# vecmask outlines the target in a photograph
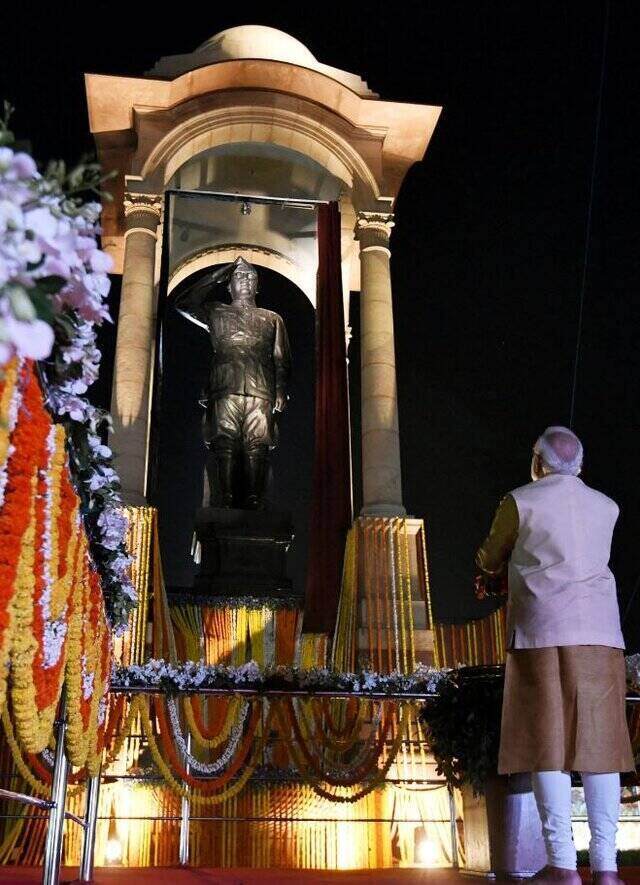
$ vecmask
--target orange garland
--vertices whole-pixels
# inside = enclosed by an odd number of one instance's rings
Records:
[[[22,420],[17,426],[13,435],[13,451],[9,456],[6,469],[8,473],[3,506],[0,510],[0,707],[4,706],[6,690],[6,669],[13,626],[13,603],[17,570],[22,539],[28,527],[30,518],[29,503],[32,492],[31,476],[33,471],[33,451],[29,444],[28,423]],[[27,366],[23,365],[15,382],[21,390],[25,387],[30,378]],[[20,445],[21,441],[27,445]]]
[[[353,786],[361,782],[377,768],[377,764],[382,755],[383,748],[393,721],[393,715],[387,714],[378,736],[365,762],[351,771],[348,780],[335,777],[328,772],[324,772],[307,745],[307,741],[303,737],[291,699],[287,698],[284,702],[289,724],[293,732],[294,737],[308,766],[318,778],[330,785],[342,787]]]
[[[181,763],[174,743],[171,731],[165,711],[165,700],[162,696],[153,698],[155,712],[158,720],[158,730],[165,756],[178,776],[183,782],[196,789],[203,795],[210,795],[223,786],[238,772],[250,753],[254,737],[261,718],[261,705],[257,703],[252,704],[251,715],[247,729],[238,752],[234,757],[228,768],[218,777],[211,779],[193,778]]]
[[[99,576],[91,563],[87,537],[79,517],[80,503],[69,475],[64,426],[54,424],[45,408],[38,378],[32,361],[8,365],[0,382],[0,467],[4,498],[0,511],[0,709],[4,706],[7,684],[7,661],[11,660],[12,715],[16,737],[25,753],[39,753],[48,745],[64,679],[67,683],[69,723],[67,749],[72,764],[94,772],[98,768],[108,726],[107,697],[112,655],[112,642]],[[15,420],[8,420],[8,411],[14,412],[19,403]]]

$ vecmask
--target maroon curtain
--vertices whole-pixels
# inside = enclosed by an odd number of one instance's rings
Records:
[[[308,568],[307,572],[304,631],[332,633],[337,612],[346,535],[352,519],[348,397],[345,332],[341,270],[341,230],[338,203],[320,204],[318,211],[317,232],[319,258],[317,279],[315,401],[315,445]]]

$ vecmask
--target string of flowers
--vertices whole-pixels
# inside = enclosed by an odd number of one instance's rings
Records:
[[[363,733],[366,717],[370,716],[370,723],[368,727],[369,737],[376,734],[382,718],[382,704],[373,714],[374,702],[360,698],[354,699],[359,711],[356,721],[356,725],[349,736],[340,740],[331,735],[326,717],[322,717],[315,703],[318,699],[307,699],[297,698],[296,708],[299,712],[303,727],[311,735],[315,732],[315,737],[319,744],[334,754],[342,757],[358,743],[363,741]],[[310,708],[313,719],[314,731],[310,726],[306,711]],[[349,765],[354,764],[351,759]]]
[[[444,672],[421,664],[410,675],[397,672],[382,674],[367,670],[356,673],[344,673],[324,668],[301,669],[297,667],[272,665],[261,668],[254,660],[239,666],[220,665],[208,665],[203,662],[190,661],[179,664],[173,664],[164,660],[151,660],[144,664],[116,668],[112,674],[111,687],[120,690],[139,687],[152,688],[156,687],[171,693],[188,691],[196,693],[204,689],[253,689],[259,692],[271,689],[296,689],[364,693],[411,694],[435,694]]]
[[[203,690],[227,690],[239,689],[260,692],[279,689],[361,694],[437,695],[443,681],[451,678],[459,671],[472,673],[476,668],[462,665],[457,668],[435,668],[419,663],[412,673],[406,674],[395,671],[387,674],[365,669],[356,673],[342,672],[326,668],[315,668],[304,669],[296,666],[274,665],[261,666],[253,660],[238,666],[218,664],[210,665],[200,661],[188,661],[174,664],[162,659],[152,659],[143,664],[115,667],[111,677],[111,690],[125,691],[129,688],[157,688],[170,694],[184,692],[196,694]],[[626,657],[628,685],[640,692],[640,653]]]
[[[16,358],[4,371],[4,376],[2,380],[2,390],[0,394],[0,422],[0,508],[4,505],[6,485],[8,478],[8,463],[14,449],[11,443],[11,436],[15,428],[22,397],[22,385],[18,383],[22,368],[22,360]]]
[[[307,765],[300,745],[290,737],[290,729],[282,709],[282,704],[277,702],[272,705],[278,725],[281,736],[285,743],[290,756],[303,780],[309,784],[317,795],[332,802],[351,804],[358,801],[384,782],[406,736],[409,719],[409,715],[405,708],[406,704],[400,704],[400,717],[395,738],[387,751],[387,756],[381,768],[372,769],[361,782],[362,786],[358,789],[345,795],[341,795],[337,790],[344,789],[354,790],[355,786],[322,785],[327,782]]]
[[[167,702],[172,731],[175,743],[182,754],[184,760],[190,769],[206,775],[216,774],[226,767],[235,754],[243,734],[245,720],[249,705],[245,705],[245,716],[235,725],[230,729],[228,745],[217,759],[209,763],[205,763],[199,760],[189,752],[181,727],[176,700],[170,697]]]
[[[310,727],[302,704],[298,704],[299,721],[290,698],[284,704],[292,731],[308,767],[321,779],[332,786],[351,787],[367,779],[367,776],[375,771],[390,729],[392,724],[392,717],[389,713],[385,718],[383,728],[379,731],[382,718],[382,704],[374,717],[369,738],[362,741],[363,745],[356,754],[352,756],[346,764],[342,764],[336,759],[329,765],[324,759],[320,761],[314,754],[311,748],[318,744],[322,749],[321,731],[314,733]],[[307,739],[300,724],[304,723]],[[324,752],[320,753],[324,757]]]
[[[202,721],[199,700],[197,696],[183,698],[183,707],[187,726],[192,738],[202,749],[209,750],[214,749],[227,740],[232,728],[238,719],[245,720],[249,709],[248,702],[237,698],[225,699],[221,697],[216,700],[226,706],[226,713],[224,717],[224,721],[219,729],[215,730],[207,728]]]
[[[204,795],[210,795],[214,793],[231,780],[241,769],[251,754],[251,749],[255,746],[261,722],[261,707],[258,703],[253,706],[250,718],[239,749],[233,760],[225,770],[210,780],[205,781],[201,778],[192,776],[185,768],[172,740],[169,726],[165,712],[165,706],[164,699],[157,697],[154,701],[154,711],[157,718],[159,735],[164,755],[173,770],[185,784],[199,790]]]
[[[183,782],[198,785],[193,779],[182,777],[183,784],[175,778],[160,751],[156,741],[149,713],[149,700],[143,696],[134,699],[133,704],[140,713],[140,721],[154,762],[166,784],[176,796],[189,799],[193,806],[212,806],[229,799],[241,792],[253,774],[260,760],[262,751],[262,740],[256,740],[251,756],[237,780],[224,790],[212,793],[196,789],[188,789]],[[269,713],[265,725],[265,733],[268,733],[271,717]],[[217,782],[222,785],[223,777]]]
[[[0,370],[14,357],[41,360],[41,381],[48,406],[55,420],[64,425],[67,435],[69,459],[94,562],[99,571],[109,619],[118,633],[123,631],[137,599],[128,573],[131,561],[124,546],[128,523],[123,513],[119,479],[111,464],[112,452],[102,439],[110,428],[110,415],[89,403],[85,394],[98,375],[100,355],[96,342],[96,327],[110,318],[106,302],[110,287],[111,257],[98,247],[100,203],[85,199],[86,194],[99,195],[102,182],[97,164],[84,162],[68,172],[63,162],[53,162],[40,174],[32,157],[11,147],[14,138],[7,124],[12,110],[6,103],[4,119],[0,119]],[[4,483],[0,472],[0,504]]]

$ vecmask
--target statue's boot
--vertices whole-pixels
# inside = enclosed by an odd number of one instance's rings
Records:
[[[267,454],[267,450],[265,446],[245,452],[245,482],[246,494],[245,505],[247,509],[256,510],[264,509],[264,490],[266,474]]]
[[[233,508],[233,483],[234,461],[233,452],[225,452],[216,453],[216,458],[221,507],[227,509]]]

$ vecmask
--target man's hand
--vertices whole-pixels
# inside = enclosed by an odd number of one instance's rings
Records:
[[[486,598],[505,598],[508,594],[508,577],[506,571],[496,575],[480,574],[475,577],[475,595],[478,600],[482,600]]]
[[[283,412],[286,407],[287,402],[287,398],[286,394],[282,393],[277,393],[275,403],[273,408],[273,412]]]

